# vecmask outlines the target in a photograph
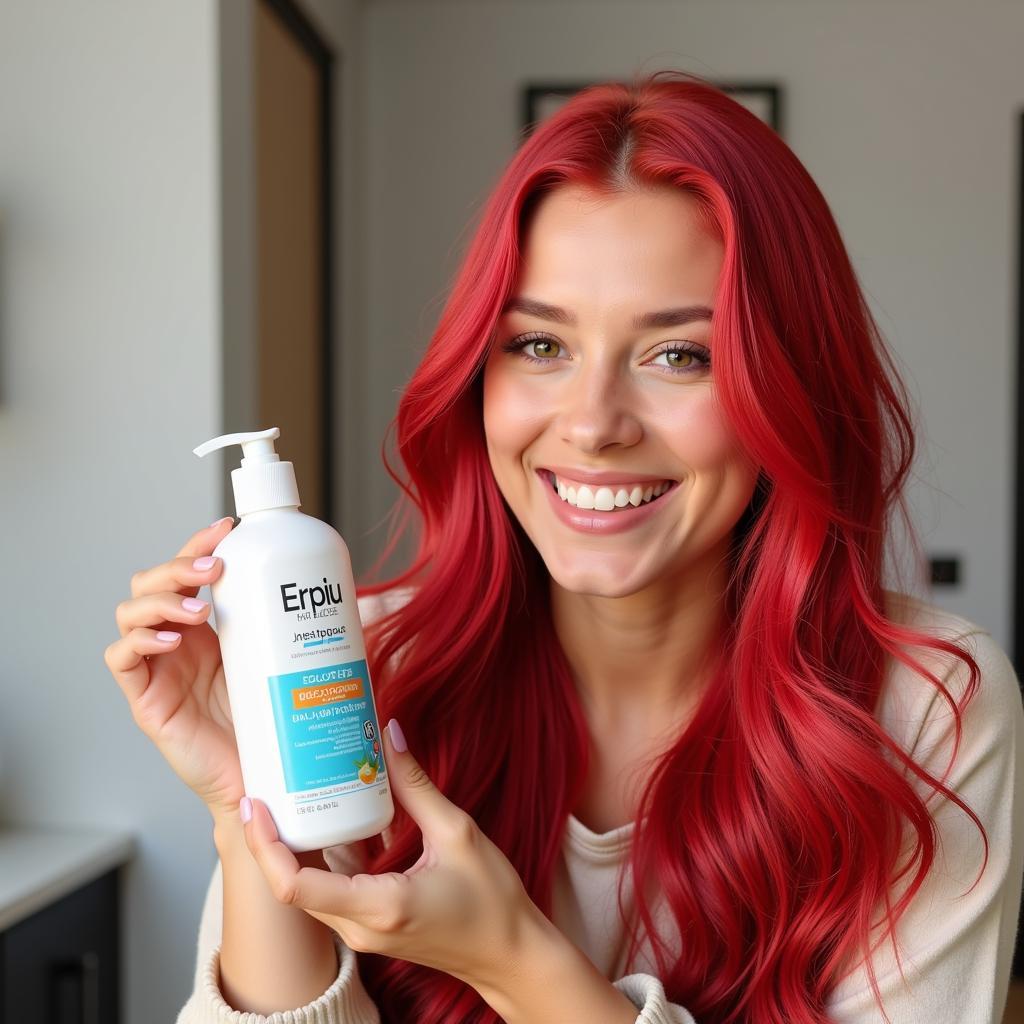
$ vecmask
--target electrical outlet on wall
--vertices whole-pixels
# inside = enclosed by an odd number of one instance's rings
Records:
[[[934,556],[929,558],[930,570],[930,580],[933,585],[946,586],[957,586],[960,582],[960,556]]]

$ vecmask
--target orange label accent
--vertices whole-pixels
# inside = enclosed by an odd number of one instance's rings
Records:
[[[358,677],[332,683],[305,687],[291,690],[293,709],[300,709],[327,704],[338,701],[364,697],[365,693],[363,680]]]

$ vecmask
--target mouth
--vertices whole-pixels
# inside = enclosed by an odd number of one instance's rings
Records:
[[[538,474],[560,501],[571,508],[589,512],[620,514],[656,503],[678,486],[678,481],[669,479],[657,481],[627,482],[605,485],[590,485],[567,479],[560,478],[550,470],[540,469]]]

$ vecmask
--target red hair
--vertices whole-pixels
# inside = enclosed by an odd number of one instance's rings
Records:
[[[505,504],[490,468],[483,433],[481,375],[501,310],[516,281],[526,220],[539,198],[568,182],[604,193],[666,185],[689,191],[725,246],[715,305],[713,340],[715,393],[740,442],[761,470],[754,496],[733,531],[727,629],[711,683],[687,729],[652,766],[629,856],[634,878],[655,880],[684,939],[685,957],[658,934],[644,889],[635,895],[667,995],[705,1024],[824,1024],[826,997],[850,957],[867,955],[875,910],[883,902],[887,937],[934,861],[936,830],[927,808],[901,766],[962,807],[989,843],[979,818],[953,791],[910,759],[874,718],[889,655],[923,674],[941,693],[957,719],[950,767],[960,743],[961,713],[980,682],[978,664],[956,644],[900,625],[886,616],[882,575],[892,512],[899,509],[917,554],[921,553],[902,492],[916,449],[907,391],[867,306],[829,207],[803,165],[775,132],[738,102],[697,76],[665,70],[629,83],[605,83],[582,90],[524,140],[489,197],[427,351],[404,391],[393,425],[407,480],[385,466],[401,489],[398,523],[378,567],[408,528],[417,527],[418,549],[410,567],[389,580],[361,583],[360,596],[403,585],[417,588],[407,604],[367,627],[366,636],[381,718],[398,717],[416,755],[440,789],[471,815],[514,864],[535,904],[551,915],[553,878],[567,823],[587,774],[588,729],[549,612],[549,577],[542,560]],[[443,972],[398,959],[361,953],[361,974],[385,1021],[498,1022],[475,990]],[[365,841],[370,871],[406,870],[421,853],[419,829],[398,806],[387,849],[379,836]],[[961,701],[902,646],[924,646],[962,660],[971,672]],[[906,861],[899,857],[904,826],[914,841]],[[894,905],[890,889],[905,877],[910,883]],[[636,930],[628,954],[635,957],[642,935]]]

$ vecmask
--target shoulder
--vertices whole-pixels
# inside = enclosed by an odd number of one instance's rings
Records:
[[[391,612],[395,611],[406,603],[415,592],[416,586],[392,587],[379,593],[368,594],[357,597],[357,605],[361,621],[364,626]]]
[[[1019,681],[1009,657],[984,626],[911,595],[885,590],[889,619],[923,633],[955,643],[976,659],[980,674],[976,691],[963,717],[964,743],[983,741],[986,737],[1015,734],[1024,721],[1024,710]],[[909,752],[925,753],[943,737],[951,735],[955,719],[947,700],[928,678],[895,657],[890,657],[878,709],[878,721]],[[970,668],[961,658],[914,645],[903,650],[935,674],[956,701],[961,701],[970,680]]]
[[[915,629],[935,632],[945,637],[962,635],[979,631],[988,632],[986,628],[964,617],[926,601],[914,595],[895,591],[883,590],[888,617],[899,623],[912,625]]]

